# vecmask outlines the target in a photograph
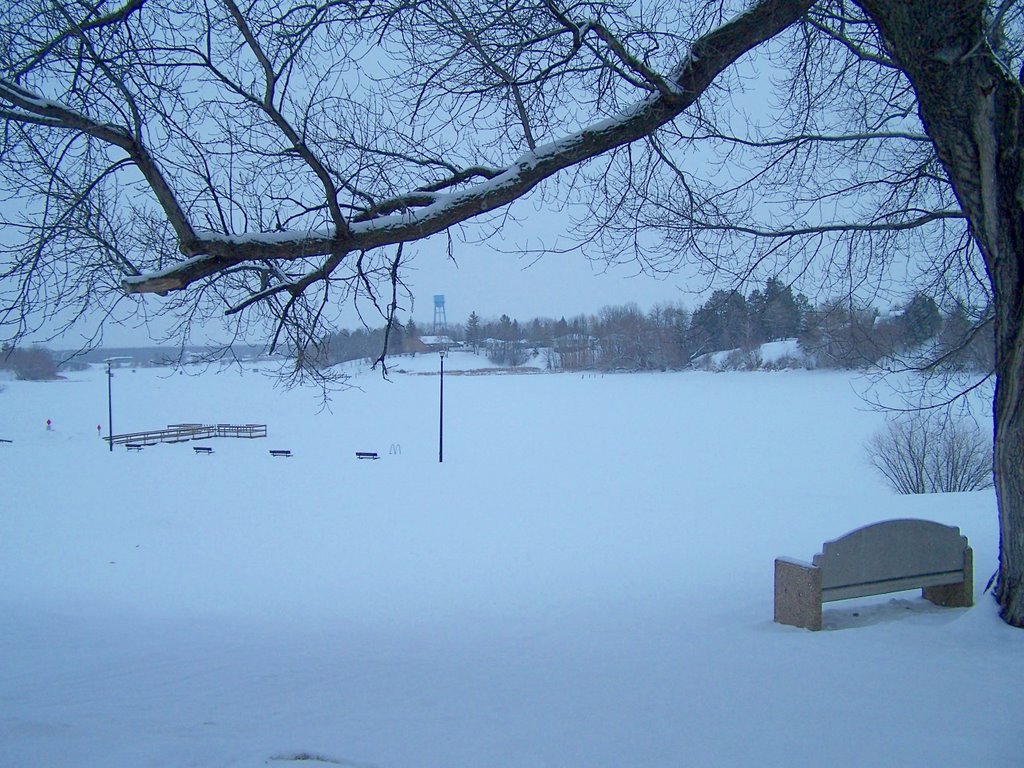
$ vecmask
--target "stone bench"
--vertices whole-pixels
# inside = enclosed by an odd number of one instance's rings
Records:
[[[825,543],[811,564],[787,558],[775,559],[774,622],[815,630],[822,629],[822,604],[826,602],[921,588],[923,597],[938,605],[950,607],[968,607],[973,605],[973,554],[966,537],[962,536],[958,528],[924,520],[902,519],[876,523],[853,531],[840,538]]]

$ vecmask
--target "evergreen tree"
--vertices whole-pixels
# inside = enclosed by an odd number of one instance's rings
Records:
[[[754,301],[750,300],[752,313],[755,317],[755,333],[761,341],[770,341],[796,337],[800,331],[802,318],[800,308],[790,286],[784,283],[776,277],[768,278],[763,294],[759,294],[759,305],[755,305]]]
[[[923,293],[917,293],[906,307],[898,322],[902,343],[909,348],[917,347],[938,334],[942,326],[942,318],[938,306],[933,298]]]
[[[699,353],[747,347],[752,343],[753,337],[749,305],[743,295],[735,291],[718,290],[714,292],[709,300],[701,307],[693,313],[691,324],[691,336],[695,349]]]
[[[556,339],[561,339],[570,333],[570,328],[563,315],[554,325],[553,330],[553,337]]]
[[[419,340],[420,332],[411,316],[404,327],[404,350],[411,351],[415,354],[417,347],[417,343]]]
[[[466,343],[471,347],[475,354],[478,350],[481,340],[481,323],[480,318],[475,311],[472,311],[467,321],[465,336]]]
[[[387,348],[386,352],[388,356],[400,354],[404,351],[405,343],[405,330],[399,322],[392,322],[388,333]]]

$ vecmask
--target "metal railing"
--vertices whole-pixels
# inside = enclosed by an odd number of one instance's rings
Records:
[[[125,444],[154,445],[158,443],[172,443],[223,437],[245,438],[249,439],[267,437],[267,426],[263,424],[251,424],[237,425],[227,424],[207,425],[190,423],[169,425],[168,428],[108,436],[104,439],[113,444]]]

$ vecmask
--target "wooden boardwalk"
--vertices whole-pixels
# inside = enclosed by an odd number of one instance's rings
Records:
[[[267,428],[265,424],[250,424],[240,425],[224,424],[208,425],[191,423],[169,425],[165,429],[160,429],[109,436],[104,439],[113,444],[128,444],[150,446],[160,443],[174,443],[223,437],[245,438],[250,439],[267,437]]]

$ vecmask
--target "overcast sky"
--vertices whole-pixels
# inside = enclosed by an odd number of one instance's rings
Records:
[[[613,266],[588,260],[580,251],[564,251],[574,245],[569,214],[552,210],[555,204],[543,204],[542,199],[565,201],[565,195],[558,194],[556,178],[512,206],[512,215],[505,219],[499,233],[483,243],[472,241],[479,236],[473,223],[453,234],[451,259],[448,255],[449,238],[443,235],[406,247],[407,260],[403,278],[415,301],[410,309],[408,299],[400,301],[399,319],[404,323],[411,316],[422,330],[430,330],[434,316],[433,295],[444,294],[448,323],[463,323],[474,310],[485,320],[505,314],[524,323],[535,317],[569,318],[581,314],[595,314],[604,306],[634,302],[645,312],[657,304],[677,301],[692,309],[706,298],[707,285],[700,281],[689,283],[684,275],[643,274],[636,264]],[[102,338],[104,347],[147,345],[166,335],[171,324],[158,316],[149,328],[136,319],[112,318],[105,323]],[[97,319],[48,345],[71,350],[87,343]],[[197,343],[222,334],[213,322],[209,331],[193,327],[193,340]],[[341,326],[354,329],[360,326],[360,316],[349,308],[342,314]],[[144,300],[150,315],[156,317],[164,300],[151,295]],[[748,61],[739,65],[752,80],[760,69]],[[379,327],[384,321],[377,316],[363,314],[368,325]],[[763,102],[763,92],[756,92],[754,103]],[[735,93],[733,97],[739,102],[748,97]],[[266,341],[253,335],[248,341]]]
[[[453,241],[453,259],[446,254],[447,238],[435,238],[417,247],[405,280],[416,299],[412,315],[421,328],[433,319],[433,295],[445,295],[447,319],[451,323],[464,322],[473,310],[485,319],[507,314],[514,319],[526,321],[536,317],[567,317],[595,313],[604,306],[634,302],[646,311],[656,304],[672,301],[694,304],[683,275],[654,275],[642,273],[636,265],[609,266],[603,262],[591,261],[578,251],[561,252],[569,243],[557,214],[540,211],[507,223],[498,236],[482,244]],[[535,251],[548,251],[538,256]]]
[[[453,233],[451,259],[448,253],[449,239],[443,234],[407,247],[403,278],[415,301],[410,309],[408,298],[400,300],[399,320],[405,322],[412,316],[423,333],[430,330],[434,316],[433,295],[444,294],[448,323],[464,323],[472,311],[486,320],[505,314],[524,323],[535,317],[570,318],[580,314],[595,314],[604,306],[634,302],[645,312],[657,304],[675,302],[694,310],[710,293],[707,282],[680,274],[643,274],[636,264],[612,266],[588,260],[580,251],[564,251],[574,244],[569,213],[552,211],[553,204],[542,204],[543,198],[565,200],[552,186],[560,184],[557,178],[548,183],[546,191],[515,203],[497,234],[480,243],[473,223]],[[167,335],[168,322],[157,318],[150,329],[136,321],[107,320],[103,333],[103,347],[142,346]],[[765,75],[748,60],[740,63],[749,91],[732,97],[754,113],[765,110],[765,89],[754,87],[754,80]],[[50,342],[51,347],[73,349],[86,343],[91,327]],[[342,313],[341,326],[353,329],[360,326],[360,316],[349,307]],[[153,295],[144,300],[152,316],[158,314],[162,299]],[[193,327],[193,342],[202,344],[210,332]],[[371,328],[384,325],[380,316],[364,315]],[[267,339],[254,335],[247,340],[257,344]],[[217,339],[219,329],[210,330]],[[731,287],[716,283],[713,288]]]
[[[407,279],[417,301],[412,315],[421,329],[433,319],[433,294],[444,294],[447,318],[450,323],[464,322],[470,312],[475,311],[484,318],[505,314],[522,321],[538,317],[569,317],[584,313],[596,313],[602,306],[635,301],[644,310],[657,303],[681,300],[683,296],[676,280],[656,279],[622,267],[601,274],[601,266],[592,264],[580,254],[548,255],[535,262],[511,255],[482,252],[469,252],[458,256],[458,266],[444,257],[418,258]]]
[[[452,239],[452,259],[448,254],[448,238],[440,235],[408,247],[404,281],[413,294],[414,304],[410,313],[408,300],[400,300],[399,320],[406,322],[411,315],[423,333],[430,330],[434,316],[433,295],[444,294],[447,321],[451,324],[464,323],[472,311],[487,319],[505,314],[524,323],[536,317],[570,318],[579,314],[596,314],[602,307],[633,302],[645,311],[660,303],[679,302],[692,309],[701,301],[681,275],[644,275],[636,265],[608,266],[602,262],[593,262],[577,251],[557,252],[571,243],[565,232],[565,215],[536,209],[530,201],[516,205],[516,218],[508,220],[499,233],[483,243]],[[103,347],[150,345],[150,333],[137,322],[106,322]],[[70,334],[50,345],[56,348],[74,348],[82,343],[79,334]],[[352,329],[360,327],[360,319],[353,310],[343,314],[343,326]],[[158,318],[151,327],[153,337],[158,339],[166,326]],[[158,311],[162,298],[146,297],[147,306]],[[371,314],[365,318],[368,325],[380,327],[384,322]],[[202,338],[201,329],[194,329],[197,344]],[[539,256],[536,252],[551,249]]]
[[[412,312],[399,312],[399,318],[404,323],[412,316],[422,332],[429,330],[434,316],[433,295],[444,294],[447,321],[451,324],[464,323],[472,311],[487,319],[505,314],[524,322],[536,317],[572,317],[579,314],[595,314],[603,306],[635,302],[645,311],[660,303],[681,302],[693,309],[693,296],[683,292],[684,286],[678,277],[658,278],[638,273],[635,268],[618,267],[602,273],[602,265],[592,263],[578,253],[563,255],[550,254],[537,260],[496,252],[481,246],[457,246],[456,263],[450,260],[439,245],[437,249],[425,248],[413,260],[405,279],[414,296],[415,304]],[[146,329],[108,323],[104,332],[104,346],[133,346],[150,344]],[[345,326],[358,328],[358,319],[354,317]],[[75,339],[67,339],[67,343],[52,346],[74,346]],[[156,307],[160,298],[148,299]]]

